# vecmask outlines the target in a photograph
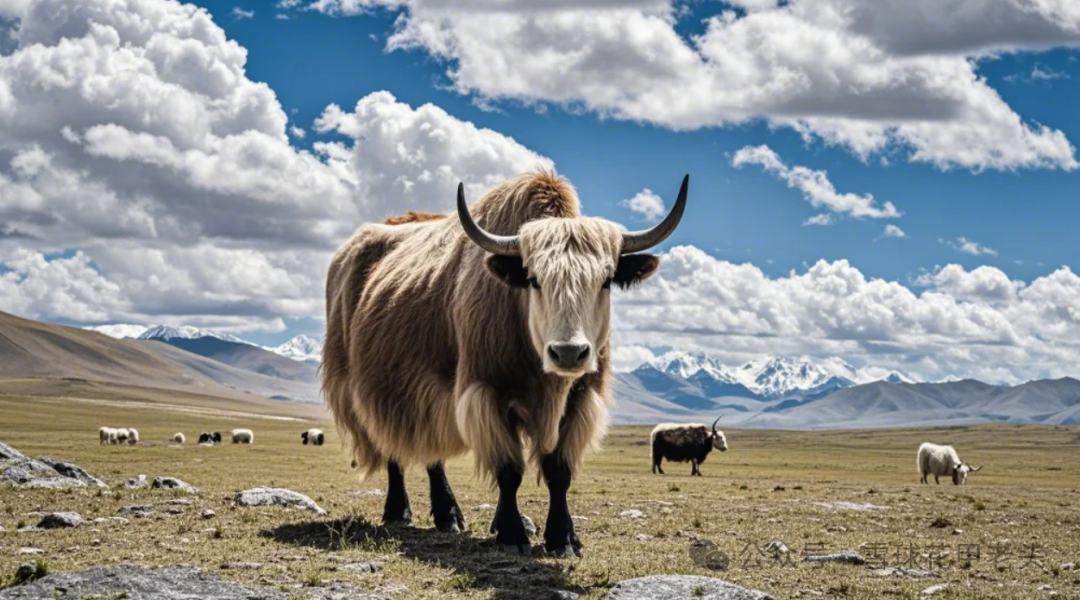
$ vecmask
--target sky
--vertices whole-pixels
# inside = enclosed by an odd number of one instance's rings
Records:
[[[1074,228],[1080,220],[1080,170],[1075,146],[1080,137],[1080,5],[1049,0],[694,0],[305,0],[181,3],[165,0],[0,0],[0,310],[64,324],[167,323],[217,328],[269,346],[299,333],[322,337],[327,259],[358,225],[409,210],[450,210],[458,180],[472,197],[518,172],[552,167],[574,183],[586,213],[641,229],[663,217],[684,174],[691,174],[689,206],[679,230],[660,247],[662,269],[645,286],[616,297],[612,318],[615,363],[624,370],[669,349],[706,351],[734,365],[764,354],[841,358],[856,366],[895,369],[926,381],[963,376],[1004,383],[1080,374],[1080,289]]]

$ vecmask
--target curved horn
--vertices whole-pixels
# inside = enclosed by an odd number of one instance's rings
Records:
[[[471,240],[483,249],[495,255],[520,256],[519,236],[504,236],[491,234],[483,230],[473,219],[467,205],[465,198],[463,183],[459,183],[457,198],[457,210],[460,222],[465,232]]]
[[[979,467],[975,468],[971,468],[971,472],[975,472],[980,470],[984,467],[981,465]]]
[[[723,417],[718,417],[714,422],[712,425],[712,430],[715,434],[716,430],[716,426],[717,422]]]
[[[634,253],[648,249],[661,243],[674,232],[682,217],[685,209],[689,175],[687,174],[684,178],[675,203],[671,211],[663,221],[648,230],[623,233],[622,254]]]

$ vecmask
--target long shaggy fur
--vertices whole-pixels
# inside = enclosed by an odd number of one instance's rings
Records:
[[[576,472],[587,449],[603,436],[610,399],[607,330],[597,341],[598,371],[573,382],[544,373],[531,337],[526,291],[505,285],[486,272],[485,252],[468,239],[456,218],[408,215],[402,218],[362,226],[336,254],[329,268],[326,292],[327,332],[320,371],[323,394],[363,476],[371,474],[392,460],[403,466],[434,463],[473,450],[479,472],[490,478],[503,463],[524,464],[522,437],[527,438],[533,459],[559,448]],[[573,244],[590,244],[612,263],[573,265],[589,271],[613,270],[619,256],[622,235],[615,225],[596,219],[580,218],[579,200],[570,184],[553,174],[541,173],[519,177],[493,188],[469,208],[482,228],[497,235],[522,234],[523,257],[560,254],[562,260],[582,261]],[[576,304],[584,292],[569,285],[558,302]]]

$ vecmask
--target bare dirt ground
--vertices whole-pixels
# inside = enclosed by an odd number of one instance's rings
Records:
[[[702,468],[705,477],[689,477],[689,464],[665,464],[666,477],[650,474],[646,427],[613,428],[603,452],[591,457],[569,500],[586,553],[582,560],[522,559],[498,553],[486,534],[497,495],[473,477],[468,456],[451,462],[447,470],[471,529],[465,536],[433,532],[426,479],[421,468],[408,472],[415,528],[388,530],[379,526],[386,477],[358,483],[331,424],[323,424],[329,438],[324,447],[301,446],[300,435],[312,422],[271,420],[227,412],[195,413],[120,401],[90,402],[0,395],[0,439],[30,456],[46,455],[78,464],[111,485],[109,490],[0,490],[0,587],[20,564],[39,560],[52,571],[128,562],[152,567],[188,563],[237,581],[280,588],[298,597],[338,584],[395,598],[542,598],[551,590],[569,590],[585,598],[602,598],[617,581],[654,573],[712,575],[781,598],[915,598],[932,585],[946,584],[933,598],[1080,598],[1080,571],[1060,570],[1060,564],[1080,561],[1080,427],[991,426],[823,433],[726,430],[731,451],[712,454]],[[986,466],[964,487],[919,484],[914,455],[921,441],[955,444],[965,462]],[[308,495],[329,512],[325,517],[288,509],[233,508],[226,496],[259,485],[285,487]],[[155,512],[124,524],[88,524],[75,529],[17,533],[40,519],[29,512],[72,510],[88,519],[115,516],[122,506],[153,503]],[[876,566],[932,569],[938,578],[875,577],[872,567],[830,563],[818,569],[802,561],[804,555],[855,549]],[[121,482],[139,474],[177,477],[201,489],[196,497],[160,490],[127,490]],[[547,491],[530,470],[521,491],[522,509],[542,527],[546,513]],[[255,445],[196,446],[200,431],[227,431],[237,426],[255,429]],[[693,540],[709,540],[730,560],[725,571],[695,565],[688,551]],[[97,430],[101,425],[138,427],[143,441],[137,446],[98,446]],[[337,569],[359,561],[380,561],[384,568],[373,575]],[[783,542],[791,551],[777,561],[765,548],[772,541]],[[186,433],[189,443],[179,448],[166,442],[177,430]],[[221,569],[234,562],[257,563],[257,568]],[[21,548],[40,548],[42,555],[19,555]],[[858,503],[862,511],[837,502]]]

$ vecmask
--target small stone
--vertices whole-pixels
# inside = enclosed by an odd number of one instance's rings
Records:
[[[576,521],[588,521],[589,519],[588,517],[575,515],[571,517],[571,518]]]
[[[655,575],[622,581],[610,590],[606,597],[607,600],[641,600],[685,598],[704,598],[708,600],[772,600],[771,596],[763,592],[748,589],[714,578],[699,576]]]
[[[1042,591],[1047,592],[1052,591],[1052,587],[1048,584],[1044,584],[1035,589],[1038,591]]]
[[[124,482],[124,486],[129,489],[140,489],[148,487],[149,483],[145,474],[141,474],[136,477],[129,478]]]
[[[17,552],[18,555],[42,555],[46,553],[43,549],[32,547],[21,547]]]
[[[540,594],[539,597],[542,600],[576,600],[580,597],[576,593],[564,590],[549,590]]]
[[[121,517],[117,517],[99,517],[92,520],[91,523],[98,524],[105,524],[114,523],[120,525],[126,524],[130,522],[128,519]]]
[[[81,526],[84,522],[82,516],[74,512],[56,512],[46,514],[38,524],[38,527],[44,529],[58,529],[73,528]]]
[[[256,570],[261,569],[263,565],[261,563],[251,562],[229,562],[221,565],[221,569],[228,570]]]
[[[175,498],[164,502],[169,505],[175,505],[188,506],[192,504],[192,500],[185,498]]]
[[[1070,571],[1077,570],[1077,564],[1070,562],[1066,563],[1060,564],[1060,570],[1065,571]]]
[[[885,567],[887,568],[876,569],[871,572],[875,577],[888,577],[897,576],[913,578],[929,578],[938,577],[938,574],[932,571],[910,568],[905,568]]]
[[[210,509],[207,509],[202,512],[202,515],[201,515],[203,519],[211,519],[215,517],[216,515],[215,511],[214,511]]]
[[[382,571],[384,567],[383,563],[372,561],[351,563],[338,566],[336,570],[358,573],[370,574]]]
[[[922,590],[921,595],[933,595],[944,590],[948,587],[947,584],[938,584]]]
[[[770,553],[775,556],[778,555],[785,555],[789,553],[790,549],[783,542],[779,541],[774,541],[768,543],[765,547],[765,551]]]
[[[154,505],[150,504],[145,504],[143,505],[129,505],[123,506],[118,510],[118,514],[127,514],[139,518],[146,516],[154,511]]]
[[[168,507],[165,512],[168,514],[176,515],[180,515],[184,512],[182,508],[176,507]]]
[[[474,510],[487,511],[492,511],[496,510],[496,506],[489,504],[485,503],[476,506]]]
[[[253,488],[239,493],[233,499],[239,506],[283,506],[294,507],[322,515],[327,513],[306,495],[291,490],[280,488]]]
[[[537,529],[535,525],[531,519],[523,513],[521,515],[522,521],[527,533],[531,537],[537,535]]]
[[[796,595],[800,597],[804,597],[821,598],[825,597],[824,593],[820,591],[808,589],[799,589]]]
[[[814,554],[804,556],[803,561],[806,562],[818,563],[819,562],[824,563],[828,562],[835,563],[859,565],[863,565],[867,562],[861,555],[854,551],[847,550],[836,553],[824,554]]]
[[[959,529],[954,529],[951,534],[954,535],[959,535],[963,534],[963,530]]]
[[[635,539],[640,542],[647,542],[655,539],[654,536],[648,535],[643,533],[639,533],[635,535]]]
[[[156,477],[151,484],[151,488],[156,489],[170,489],[179,491],[190,494],[198,494],[198,489],[191,485],[176,478],[170,477]]]
[[[813,504],[826,508],[841,510],[867,511],[882,510],[887,510],[888,507],[881,506],[868,503],[861,503],[846,501],[836,501],[834,502],[814,502]]]
[[[637,519],[645,517],[644,513],[640,510],[630,509],[631,510],[626,510],[620,513],[619,517],[626,518]]]

